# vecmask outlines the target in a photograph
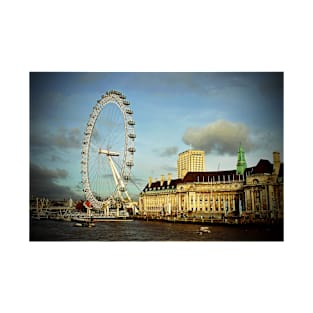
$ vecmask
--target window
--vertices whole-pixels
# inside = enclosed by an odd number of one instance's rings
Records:
[[[256,191],[256,200],[259,201],[260,201],[260,192],[258,191]]]

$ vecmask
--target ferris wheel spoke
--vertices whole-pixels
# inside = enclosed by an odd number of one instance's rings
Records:
[[[105,130],[105,129],[100,133],[104,133],[106,135],[100,143],[98,143],[98,148],[101,147],[105,148],[109,150],[113,150],[117,148],[122,149],[124,144],[122,139],[119,135],[118,137],[118,133],[113,127],[113,129]]]

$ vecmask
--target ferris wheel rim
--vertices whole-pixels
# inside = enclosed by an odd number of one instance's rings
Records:
[[[111,90],[102,95],[101,99],[97,100],[97,104],[93,108],[88,120],[84,134],[84,138],[82,146],[82,158],[81,162],[83,191],[85,194],[87,200],[89,200],[93,207],[98,208],[102,207],[108,201],[116,194],[112,193],[107,200],[102,201],[98,200],[91,189],[89,167],[90,147],[92,135],[98,118],[104,109],[110,102],[117,106],[123,117],[124,129],[124,146],[122,162],[120,173],[123,177],[123,179],[126,178],[125,185],[126,187],[130,175],[133,164],[133,157],[136,150],[135,147],[135,137],[136,137],[134,129],[135,122],[132,116],[132,112],[129,108],[130,104],[122,93],[114,90]]]

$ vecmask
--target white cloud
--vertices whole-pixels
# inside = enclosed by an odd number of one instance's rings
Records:
[[[210,124],[209,124],[202,128],[188,128],[185,132],[182,139],[185,144],[190,145],[195,149],[203,150],[207,153],[215,153],[233,155],[237,153],[240,142],[244,147],[246,151],[250,150],[255,146],[252,142],[250,137],[249,130],[244,124],[240,123],[234,123],[227,121],[223,120],[219,120]]]

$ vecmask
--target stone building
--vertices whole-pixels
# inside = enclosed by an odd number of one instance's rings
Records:
[[[267,218],[277,220],[283,220],[283,165],[280,161],[280,154],[274,151],[273,156],[273,165],[267,160],[260,160],[258,164],[254,167],[247,169],[247,174],[244,189],[244,199],[245,201],[244,206],[246,215],[253,219],[254,218]]]
[[[164,175],[162,175],[160,180],[152,182],[151,176],[148,183],[144,189],[140,194],[139,199],[139,210],[140,214],[153,215],[155,216],[160,215],[168,215],[177,214],[178,203],[177,200],[177,184],[182,183],[182,179],[172,179],[171,174],[168,174],[167,180],[165,182]]]
[[[237,169],[235,170],[207,172],[198,171],[188,172],[183,178],[173,179],[169,173],[166,181],[163,174],[160,180],[153,181],[150,177],[148,183],[140,194],[139,199],[139,212],[144,215],[153,216],[199,217],[215,219],[236,219],[240,221],[283,221],[283,165],[280,161],[280,155],[277,151],[273,153],[273,164],[266,160],[261,159],[256,166],[248,168],[243,164],[244,156],[244,151],[240,145],[238,156]]]

